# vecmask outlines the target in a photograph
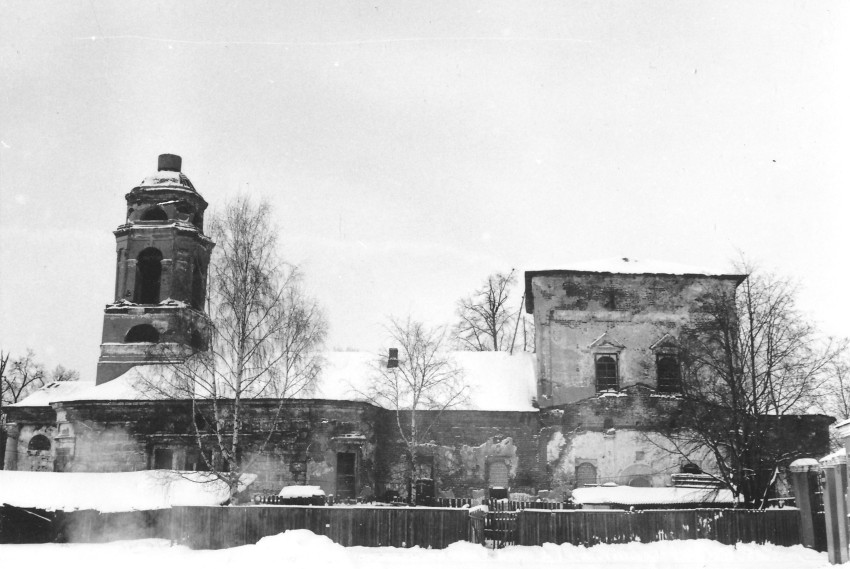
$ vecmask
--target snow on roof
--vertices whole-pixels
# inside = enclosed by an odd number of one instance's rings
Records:
[[[320,486],[304,486],[296,485],[294,486],[287,486],[282,489],[278,495],[283,498],[309,498],[319,496],[325,496],[325,493]]]
[[[613,504],[629,506],[650,505],[664,505],[706,503],[734,503],[733,493],[729,489],[670,487],[663,488],[655,487],[640,488],[638,487],[622,486],[604,487],[595,487],[580,488],[573,491],[573,501],[578,504]]]
[[[219,505],[229,500],[229,491],[226,484],[209,473],[162,470],[110,473],[61,473],[0,470],[0,502],[17,507],[67,511],[92,509],[104,512],[114,512],[168,508],[174,506],[188,506]],[[244,474],[240,483],[240,492],[257,478],[255,474]]]
[[[462,369],[465,383],[470,387],[469,401],[461,408],[475,410],[508,411],[535,411],[530,402],[536,395],[535,354],[522,352],[511,355],[504,352],[452,352],[447,355]],[[89,382],[60,382],[68,385],[75,384],[73,388],[47,386],[14,405],[19,407],[46,406],[56,402],[126,400],[145,400],[168,399],[163,393],[140,387],[157,383],[158,379],[171,372],[168,365],[139,365],[116,378],[100,385]],[[328,352],[323,355],[323,368],[314,388],[295,395],[299,399],[364,400],[371,380],[377,372],[376,367],[386,361],[379,356],[368,352]]]
[[[65,400],[72,397],[76,393],[94,386],[94,382],[78,380],[80,381],[59,381],[53,382],[35,391],[17,403],[7,406],[12,407],[34,407],[49,406],[50,402]]]
[[[845,464],[847,461],[847,457],[846,448],[843,447],[838,450],[821,458],[819,462],[824,465],[830,466],[838,464]]]
[[[714,276],[728,274],[730,271],[719,271],[702,267],[685,265],[650,259],[637,259],[629,257],[615,257],[590,261],[566,263],[556,266],[556,270],[583,272],[599,272],[625,274],[661,274],[682,275],[689,274]]]

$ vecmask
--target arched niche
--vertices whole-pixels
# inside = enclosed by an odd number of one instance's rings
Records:
[[[160,283],[162,271],[162,263],[163,255],[157,248],[147,248],[140,252],[137,258],[136,271],[136,284],[134,298],[134,302],[141,304],[157,304],[160,300]]]
[[[143,324],[132,327],[125,336],[125,343],[155,343],[159,342],[159,332],[151,324]]]

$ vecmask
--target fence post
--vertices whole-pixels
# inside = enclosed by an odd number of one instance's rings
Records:
[[[831,564],[839,564],[847,562],[850,558],[848,554],[847,529],[847,510],[846,499],[847,479],[846,456],[835,453],[822,461],[821,465],[825,475],[826,485],[824,492],[824,504],[826,519],[828,557]]]
[[[816,549],[814,518],[817,514],[816,510],[815,493],[818,487],[818,478],[820,470],[820,466],[817,460],[809,458],[795,460],[790,466],[792,483],[796,504],[800,512],[801,520],[801,540],[804,547]]]

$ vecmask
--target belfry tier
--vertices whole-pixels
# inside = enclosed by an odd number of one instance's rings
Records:
[[[214,244],[204,233],[204,213],[208,205],[181,170],[181,157],[165,153],[159,157],[158,171],[145,179],[126,195],[127,207],[126,221],[115,230],[117,256],[115,298],[105,309],[103,332],[97,379],[98,384],[114,379],[136,365],[157,363],[206,349],[209,325],[204,309],[206,297],[209,261]]]

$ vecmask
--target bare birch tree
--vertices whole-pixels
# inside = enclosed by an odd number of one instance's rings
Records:
[[[445,328],[430,328],[408,317],[406,320],[390,319],[387,329],[389,340],[398,351],[398,361],[389,363],[384,356],[376,360],[376,371],[365,397],[374,404],[394,411],[398,433],[405,447],[405,483],[407,490],[408,500],[412,500],[412,484],[417,470],[418,452],[421,446],[429,441],[432,431],[444,411],[461,405],[467,401],[469,390],[465,383],[462,370],[453,362],[445,351],[446,333]]]
[[[9,363],[10,354],[0,352],[0,412],[2,412],[2,405],[7,405],[17,403],[34,391],[44,386],[46,382],[46,377],[43,365],[37,361],[33,350],[28,349],[25,355],[14,359]]]
[[[460,349],[475,351],[511,351],[518,331],[514,325],[521,316],[521,309],[511,305],[511,292],[516,283],[516,270],[512,269],[507,273],[494,273],[489,276],[484,284],[471,295],[458,301],[457,310],[458,319],[451,333]],[[523,328],[523,337],[527,336]]]
[[[769,491],[781,468],[810,449],[799,449],[779,435],[780,424],[776,418],[788,414],[805,413],[832,374],[844,344],[821,336],[796,308],[796,289],[787,279],[752,272],[752,266],[745,266],[740,270],[751,273],[735,292],[722,289],[707,291],[698,301],[698,318],[696,323],[682,335],[681,343],[684,374],[682,412],[676,425],[666,433],[676,452],[688,457],[710,451],[717,464],[720,478],[745,504],[765,508]]]
[[[321,366],[320,348],[326,335],[326,320],[317,303],[303,292],[298,268],[280,260],[276,235],[268,203],[253,204],[247,197],[240,197],[229,204],[211,223],[211,236],[217,244],[210,266],[208,303],[209,325],[207,345],[198,348],[188,357],[157,358],[175,362],[167,366],[168,372],[144,388],[162,390],[164,395],[191,399],[196,442],[211,473],[229,486],[232,496],[237,492],[242,474],[249,472],[254,458],[243,458],[243,451],[250,441],[253,457],[261,453],[274,435],[286,400],[312,387]],[[265,429],[259,432],[246,415],[246,402],[259,398],[276,399],[275,416],[262,418]]]

